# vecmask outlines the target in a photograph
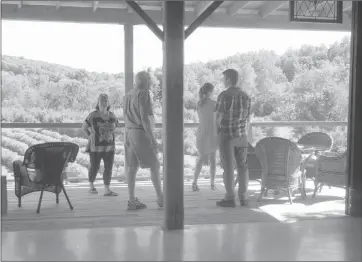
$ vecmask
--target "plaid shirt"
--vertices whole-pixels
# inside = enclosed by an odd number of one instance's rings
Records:
[[[218,97],[216,107],[214,111],[222,115],[222,120],[218,132],[232,139],[241,137],[246,135],[246,122],[250,115],[251,101],[248,95],[238,87],[231,87],[221,93]]]

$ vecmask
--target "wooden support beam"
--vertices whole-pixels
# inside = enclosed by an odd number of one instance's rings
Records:
[[[264,19],[273,12],[275,11],[287,3],[289,2],[287,1],[265,1],[265,4],[260,8],[259,15]]]
[[[137,13],[144,21],[149,29],[162,41],[163,41],[164,34],[163,32],[152,19],[148,16],[146,12],[142,10],[138,4],[133,1],[126,1],[126,2],[130,8],[131,7],[133,11]]]
[[[199,1],[199,2],[196,7],[195,14],[196,12],[196,17],[200,16],[213,2],[214,1]]]
[[[350,81],[349,104],[348,142],[348,166],[347,195],[346,208],[347,214],[358,217],[362,217],[362,163],[361,159],[362,151],[362,124],[362,103],[360,102],[362,98],[362,33],[362,2],[358,1],[353,1],[352,8],[352,26],[351,49]]]
[[[238,13],[238,11],[244,8],[250,1],[234,1],[232,5],[227,9],[227,12],[229,16],[232,16]]]
[[[165,225],[165,229],[171,230],[174,229],[182,229],[184,226],[184,140],[183,135],[184,125],[183,106],[184,82],[184,1],[164,1],[164,35],[163,54],[164,58],[163,67],[163,134],[163,153],[163,174]]]
[[[134,84],[134,50],[133,45],[134,37],[133,35],[134,31],[133,25],[129,24],[125,24],[124,27],[124,60],[125,88],[125,95],[133,88]],[[128,180],[128,165],[125,157],[124,166],[125,178],[127,182]],[[124,132],[124,136],[126,135]]]
[[[93,12],[96,12],[97,8],[98,10],[99,1],[93,1],[92,4]]]
[[[193,21],[188,27],[185,31],[185,39],[186,39],[204,22],[220,5],[225,1],[215,1],[210,5]]]

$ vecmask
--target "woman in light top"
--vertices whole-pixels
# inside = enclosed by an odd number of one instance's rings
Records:
[[[192,186],[192,191],[200,191],[197,184],[199,175],[201,171],[203,165],[210,165],[210,177],[211,189],[214,190],[215,188],[214,179],[215,181],[216,162],[217,140],[217,135],[215,121],[214,110],[216,102],[210,98],[215,87],[210,83],[206,83],[199,89],[199,99],[197,107],[197,110],[199,118],[199,124],[196,137],[196,145],[199,155],[197,160],[196,165],[194,176],[194,180]]]

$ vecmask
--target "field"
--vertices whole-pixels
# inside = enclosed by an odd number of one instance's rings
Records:
[[[2,128],[2,154],[1,158],[2,168],[2,175],[6,175],[9,180],[13,180],[13,176],[12,165],[13,161],[18,159],[23,160],[24,153],[29,146],[40,143],[62,141],[75,143],[79,145],[80,149],[75,162],[69,164],[66,170],[69,182],[75,182],[87,180],[89,163],[89,157],[85,150],[87,140],[84,136],[82,130],[73,128],[62,128],[50,130],[46,129],[12,129]],[[277,136],[286,138],[296,142],[304,134],[308,132],[319,131],[325,132],[331,135],[333,139],[333,146],[332,151],[337,152],[344,152],[346,149],[346,135],[347,131],[345,127],[335,127],[326,129],[315,127],[294,128],[286,127],[255,127],[253,130],[253,137],[251,143],[255,146],[256,142],[264,137],[273,136]],[[195,147],[196,143],[195,138],[195,129],[191,128],[186,128],[184,132],[184,174],[185,180],[192,180],[196,161],[197,152]],[[124,168],[124,156],[123,129],[119,128],[116,132],[116,153],[113,168],[113,176],[117,181],[125,181]],[[137,180],[149,180],[150,176],[149,170],[145,169],[140,169],[138,173]],[[220,160],[217,152],[217,164],[216,177],[222,178],[222,171],[220,165]],[[208,168],[206,165],[200,174],[200,178],[209,178]],[[160,129],[156,129],[156,138],[161,145],[162,139]],[[159,160],[161,164],[161,176],[162,174],[163,154],[159,153]],[[101,162],[98,178],[102,178],[101,174],[103,171],[103,162]]]
[[[12,163],[16,160],[23,160],[24,154],[27,148],[35,144],[58,141],[71,142],[78,144],[80,149],[75,162],[69,164],[66,170],[69,180],[76,182],[79,178],[86,179],[88,175],[89,157],[85,150],[87,139],[80,137],[69,136],[69,135],[43,129],[2,129],[2,154],[1,158],[2,168],[2,175],[6,175],[9,181],[13,179]],[[124,181],[124,152],[123,137],[122,135],[118,135],[116,143],[116,154],[113,167],[113,177],[120,181]],[[185,179],[192,179],[196,158],[195,154],[185,154],[184,160],[185,172]],[[140,169],[138,175],[138,180],[148,180],[150,175],[148,170],[144,169]],[[207,168],[204,168],[200,176],[207,178],[208,176]],[[102,161],[99,173],[103,173],[103,163]],[[159,159],[162,166],[162,153],[159,153]],[[221,174],[220,169],[217,174]],[[98,178],[102,178],[100,174]]]

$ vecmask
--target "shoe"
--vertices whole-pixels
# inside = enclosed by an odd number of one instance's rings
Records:
[[[108,191],[110,192],[104,194],[104,196],[118,196],[118,194],[112,191]]]
[[[235,201],[234,199],[230,200],[223,199],[221,200],[216,202],[216,205],[220,207],[236,207]]]
[[[164,204],[163,200],[163,196],[159,198],[157,198],[157,204],[159,208],[163,208]]]
[[[199,188],[196,183],[193,183],[192,186],[192,191],[196,192],[199,191]]]
[[[240,200],[240,205],[243,206],[247,206],[248,204],[248,200]]]
[[[211,186],[211,190],[214,190],[212,191],[216,190],[216,187],[213,183]]]
[[[139,200],[136,198],[133,200],[129,200],[128,203],[128,208],[126,209],[130,210],[134,210],[143,209],[147,208],[147,206]]]
[[[96,188],[93,188],[89,190],[89,193],[92,194],[98,194],[98,192]]]

